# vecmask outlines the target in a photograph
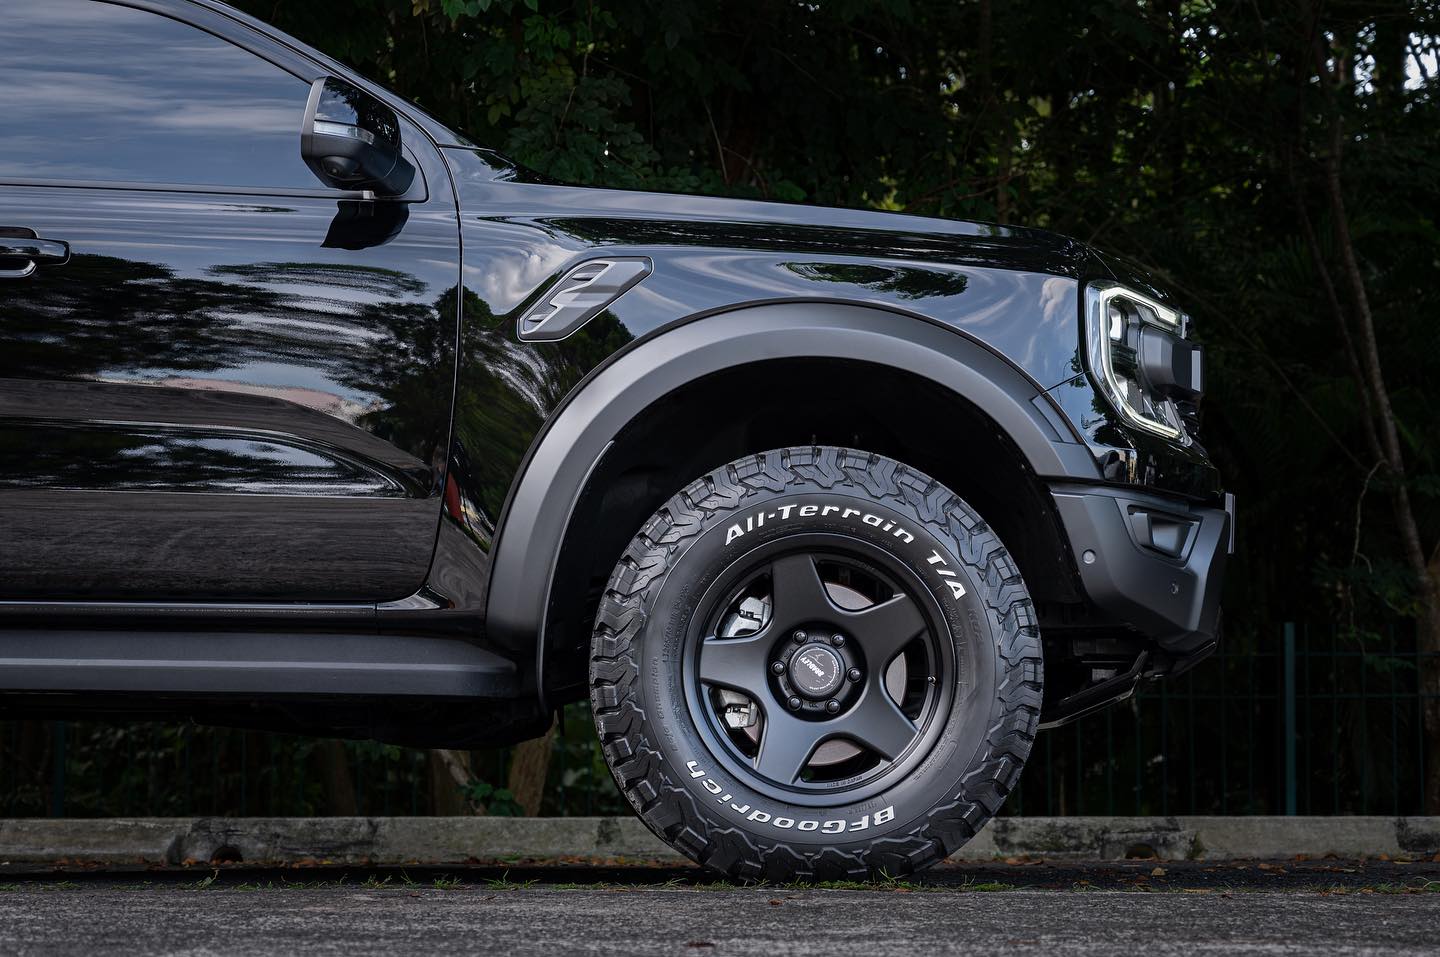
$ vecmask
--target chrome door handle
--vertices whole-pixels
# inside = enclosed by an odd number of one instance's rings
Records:
[[[16,268],[0,268],[0,279],[23,279],[34,273],[40,264],[61,265],[68,261],[70,253],[68,244],[60,241],[0,234],[0,260],[10,259],[25,260],[24,265]]]

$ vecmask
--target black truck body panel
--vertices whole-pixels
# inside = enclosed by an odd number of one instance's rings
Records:
[[[330,74],[344,78],[398,112],[406,158],[419,171],[407,194],[391,200],[249,169],[224,182],[194,182],[191,169],[139,178],[7,162],[0,142],[0,235],[68,243],[68,258],[0,284],[0,629],[0,659],[44,628],[64,628],[77,647],[125,648],[90,632],[103,626],[134,639],[137,659],[181,662],[157,680],[168,695],[262,694],[259,666],[231,666],[237,684],[165,650],[222,630],[258,636],[254,661],[318,661],[343,653],[342,635],[369,635],[356,654],[391,664],[407,637],[475,646],[427,674],[445,695],[524,699],[516,708],[544,711],[548,623],[558,565],[576,507],[618,435],[691,382],[769,362],[811,360],[909,375],[965,405],[1015,453],[1024,477],[1043,497],[1034,515],[1055,545],[1050,563],[1090,629],[1119,629],[1146,643],[1150,675],[1185,667],[1213,647],[1218,635],[1218,591],[1232,524],[1216,471],[1199,441],[1173,441],[1132,427],[1102,397],[1086,364],[1082,296],[1087,282],[1113,279],[1169,304],[1160,284],[1083,244],[1039,230],[874,212],[552,184],[474,143],[320,53],[210,0],[67,1],[12,10],[19,31],[37,10],[96,8],[120,18],[163,17],[176,29],[197,29],[275,72],[276,90],[300,89],[294,142],[310,82]],[[547,307],[562,275],[611,258],[645,264],[621,291],[555,341],[527,341],[519,319]],[[102,688],[77,655],[56,655],[22,691],[143,692],[143,667]],[[310,657],[267,654],[267,644],[309,634],[330,642]],[[337,693],[299,678],[305,667],[276,666],[290,694]],[[361,694],[383,693],[382,668],[369,668]],[[226,641],[226,662],[246,661],[236,634]],[[937,421],[934,442],[953,440]]]

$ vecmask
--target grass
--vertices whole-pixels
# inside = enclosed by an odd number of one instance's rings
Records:
[[[533,888],[539,881],[535,878],[520,882],[509,880],[508,871],[499,878],[489,878],[485,880],[486,885],[494,889],[512,890]]]

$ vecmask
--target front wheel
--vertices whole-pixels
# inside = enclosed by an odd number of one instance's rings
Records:
[[[737,879],[820,880],[901,876],[941,860],[967,842],[998,810],[1020,774],[1034,739],[1041,705],[1042,658],[1033,607],[1018,570],[995,535],[964,501],[930,477],[885,457],[848,449],[809,447],[776,450],[735,461],[690,483],[644,524],[613,571],[594,623],[590,676],[592,706],[606,759],[623,793],[652,832],[696,861]]]

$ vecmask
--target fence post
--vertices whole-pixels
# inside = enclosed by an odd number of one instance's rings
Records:
[[[1297,814],[1296,743],[1297,740],[1296,711],[1295,626],[1293,622],[1285,622],[1283,637],[1283,669],[1284,748],[1285,786],[1285,815],[1292,816]]]

